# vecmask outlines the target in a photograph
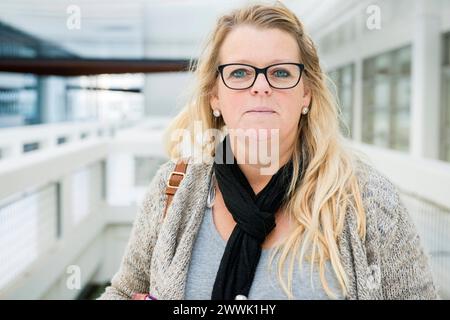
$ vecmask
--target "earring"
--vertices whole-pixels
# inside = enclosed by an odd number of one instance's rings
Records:
[[[309,108],[308,107],[305,107],[304,109],[303,107],[302,114],[305,115],[309,112]]]
[[[220,110],[216,109],[213,110],[213,115],[217,118],[221,116],[221,114]]]

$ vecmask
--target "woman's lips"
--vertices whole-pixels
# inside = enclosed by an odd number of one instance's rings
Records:
[[[250,114],[254,114],[267,115],[275,114],[277,112],[271,111],[247,111],[246,113]]]
[[[251,109],[247,111],[246,112],[246,113],[257,114],[268,115],[276,113],[273,109],[266,107],[256,107]]]

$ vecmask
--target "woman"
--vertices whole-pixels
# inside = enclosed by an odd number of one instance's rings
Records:
[[[213,163],[194,161],[190,158],[186,173],[164,217],[166,198],[164,190],[176,163],[173,159],[160,167],[149,188],[135,223],[120,269],[100,299],[129,299],[136,293],[148,293],[157,299],[431,299],[438,298],[428,263],[415,229],[393,185],[383,176],[344,147],[339,131],[338,108],[327,87],[314,44],[295,15],[280,3],[272,5],[255,5],[236,10],[220,18],[196,66],[197,86],[191,101],[173,122],[168,131],[168,152],[172,159],[180,158],[182,150],[172,139],[174,131],[187,130],[194,142],[194,125],[200,121],[202,127],[223,133],[225,139],[210,139],[201,143],[202,152],[214,157]],[[251,162],[247,158],[258,153],[262,142],[269,144],[272,154],[270,163],[276,167],[271,174],[263,174],[261,170],[267,166],[261,159]],[[239,139],[241,130],[257,132],[246,140]],[[256,141],[258,151],[250,146]]]

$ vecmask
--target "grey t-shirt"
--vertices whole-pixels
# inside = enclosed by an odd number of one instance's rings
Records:
[[[213,286],[218,268],[227,242],[222,239],[215,226],[211,208],[207,206],[201,226],[194,244],[191,261],[188,272],[185,293],[185,300],[210,300]],[[256,300],[286,300],[288,298],[278,281],[277,274],[277,256],[272,262],[272,267],[270,272],[268,268],[271,253],[271,249],[262,249],[261,256],[249,294],[247,299]],[[295,299],[305,300],[322,299],[329,299],[324,290],[320,281],[318,270],[318,265],[314,267],[311,284],[310,262],[304,262],[301,274],[298,268],[297,261],[294,265],[292,291]],[[339,299],[343,299],[342,292],[329,262],[326,265],[326,271],[325,276],[329,286],[332,291]],[[285,268],[283,276],[284,281],[287,281],[287,273],[289,269],[290,257],[285,262]]]

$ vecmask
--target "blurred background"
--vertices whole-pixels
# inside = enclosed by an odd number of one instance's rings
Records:
[[[221,13],[253,1],[153,0],[95,0],[1,0],[0,5],[0,299],[92,299],[97,297],[118,269],[137,209],[146,188],[158,166],[167,160],[161,142],[161,132],[186,101],[186,90],[193,81],[187,69],[190,59],[196,59],[206,36]],[[367,155],[373,165],[390,178],[398,187],[420,234],[424,246],[429,254],[434,276],[442,297],[450,297],[450,0],[389,0],[371,1],[349,0],[292,0],[283,2],[299,16],[318,47],[322,65],[336,85],[336,93],[342,105],[343,130],[350,144]]]

